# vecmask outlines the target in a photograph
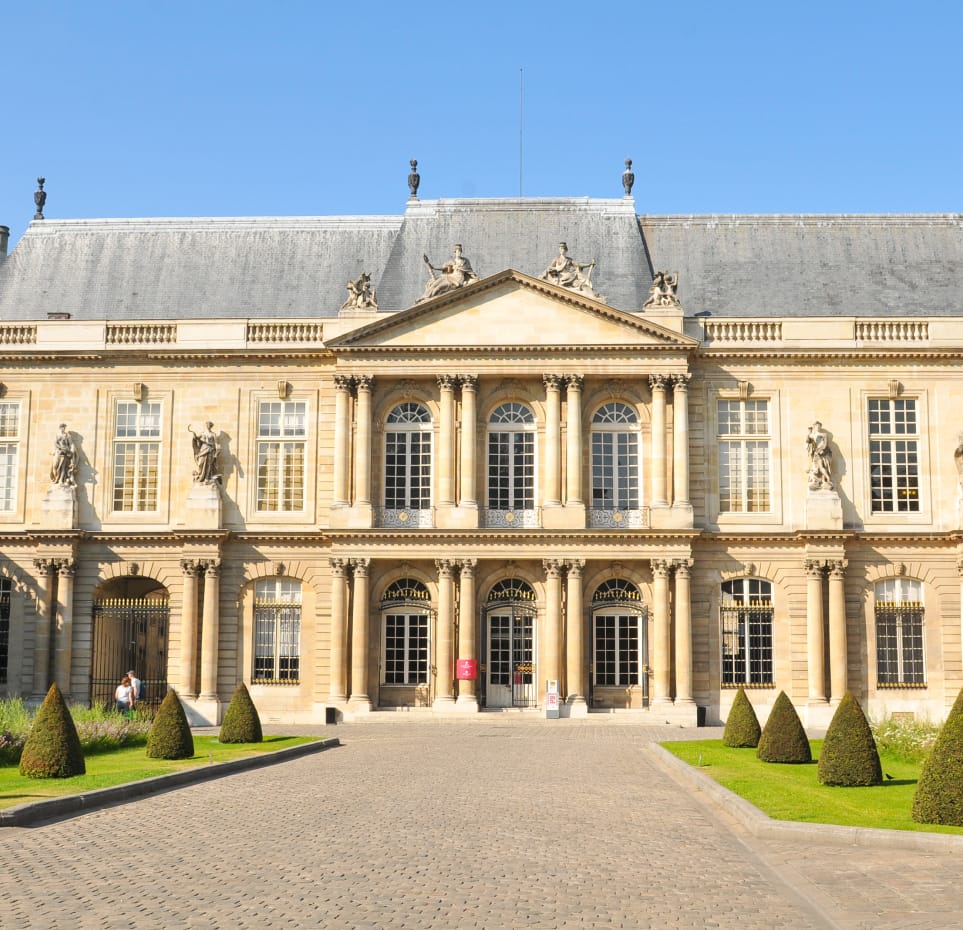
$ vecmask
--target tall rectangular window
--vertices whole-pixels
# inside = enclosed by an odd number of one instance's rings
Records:
[[[771,583],[757,579],[738,579],[723,583],[721,610],[722,686],[754,685],[771,687],[774,681],[773,664],[773,622],[774,618]]]
[[[869,404],[869,427],[872,513],[902,513],[919,512],[919,427],[915,399],[870,399]]]
[[[301,583],[292,579],[269,579],[257,583],[255,589],[254,636],[254,664],[252,682],[296,684],[299,680],[301,609]]]
[[[425,611],[393,612],[384,614],[385,658],[384,682],[390,685],[413,685],[426,683],[428,679],[428,626],[429,616]]]
[[[770,444],[769,401],[765,399],[755,400],[733,400],[718,401],[719,497],[720,512],[757,513],[771,511],[770,491],[771,452]]]
[[[8,678],[9,645],[10,633],[10,611],[12,584],[9,578],[0,578],[0,684],[7,684]]]
[[[113,450],[113,510],[123,512],[153,512],[158,510],[159,475],[161,424],[161,404],[157,402],[130,402],[122,401],[117,403]]]
[[[594,619],[595,639],[594,660],[595,684],[601,686],[630,686],[639,684],[639,614],[598,613]]]
[[[307,426],[307,403],[302,401],[267,401],[259,403],[257,439],[257,495],[256,510],[262,512],[287,512],[304,510],[305,501],[305,469]]]
[[[907,579],[892,579],[877,583],[875,590],[875,605],[877,660],[877,684],[878,688],[897,687],[924,687],[926,683],[924,636],[925,615],[920,582]]]
[[[20,404],[16,402],[1,402],[0,407],[0,512],[10,513],[15,511],[17,504],[18,475],[20,452]]]

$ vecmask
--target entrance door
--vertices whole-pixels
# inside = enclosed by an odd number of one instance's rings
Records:
[[[488,653],[486,691],[486,705],[490,707],[522,707],[535,706],[537,699],[535,681],[533,615],[529,613],[516,613],[510,610],[499,610],[488,615]]]

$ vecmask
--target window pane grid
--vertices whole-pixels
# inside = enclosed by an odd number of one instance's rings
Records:
[[[257,471],[257,494],[256,509],[261,512],[292,512],[304,510],[305,502],[305,471],[306,443],[295,439],[307,435],[307,406],[305,402],[285,401],[260,402],[258,414]]]
[[[889,601],[878,601],[875,605],[877,649],[877,687],[922,687],[926,685],[924,642],[924,611],[922,603],[907,601],[900,603]]]
[[[768,401],[719,400],[718,405],[719,506],[721,512],[768,512],[771,508],[770,483],[770,443],[768,439],[756,438],[723,438],[728,437],[759,437],[767,434],[769,429]]]
[[[392,685],[424,685],[428,679],[428,613],[423,610],[409,613],[387,613],[384,618],[385,640],[385,683]]]
[[[632,433],[592,432],[592,461],[593,507],[599,510],[637,510],[639,506],[638,483],[638,436]]]
[[[426,408],[419,404],[407,403],[395,408],[388,418],[388,423],[411,424],[406,430],[392,430],[385,435],[385,509],[430,510],[431,490],[431,458],[432,440],[430,431],[430,416]]]
[[[257,583],[255,593],[253,682],[295,684],[300,681],[300,648],[301,598],[300,583],[290,580],[273,580]]]
[[[907,513],[920,511],[918,438],[877,438],[895,436],[911,436],[917,433],[916,401],[912,399],[893,400],[885,399],[874,399],[869,401],[870,456],[871,486],[871,512],[876,513]]]
[[[639,615],[596,614],[595,619],[594,666],[596,685],[622,687],[639,684]]]
[[[773,632],[774,616],[770,583],[759,579],[739,579],[723,584],[721,612],[722,686],[738,685],[767,687],[774,685],[773,662]]]
[[[0,684],[6,684],[8,680],[9,647],[10,627],[10,614],[12,583],[9,578],[0,578]]]
[[[17,483],[19,452],[19,443],[13,442],[2,442],[0,446],[0,512],[8,513],[15,511],[17,499]]]

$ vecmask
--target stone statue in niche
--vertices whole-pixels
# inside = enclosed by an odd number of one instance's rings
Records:
[[[679,276],[678,272],[656,271],[654,276],[649,296],[643,305],[642,309],[671,307],[676,308],[681,306],[677,296],[678,282]]]
[[[77,455],[75,446],[65,424],[61,423],[54,442],[53,459],[50,474],[51,483],[65,487],[74,487],[76,483]]]
[[[593,287],[590,279],[597,262],[593,259],[590,263],[580,263],[571,258],[568,254],[568,248],[566,242],[559,242],[559,253],[552,261],[540,277],[540,279],[564,288],[570,289],[594,298],[598,296]]]
[[[452,257],[442,266],[433,266],[426,253],[423,259],[429,271],[430,276],[424,292],[417,302],[420,303],[440,295],[475,282],[479,279],[474,272],[468,259],[463,254],[461,244],[454,244]]]
[[[341,307],[341,311],[350,310],[377,310],[377,303],[375,290],[371,285],[370,275],[366,272],[362,272],[358,278],[348,281],[346,285],[348,293],[347,299]]]
[[[832,467],[832,454],[828,444],[828,438],[822,428],[821,422],[817,421],[810,426],[806,441],[806,449],[809,460],[808,483],[809,490],[834,490],[834,486],[831,473]]]
[[[217,437],[213,430],[213,422],[207,421],[204,428],[200,433],[196,433],[188,425],[188,430],[192,436],[192,443],[195,465],[193,476],[194,482],[200,484],[209,484],[221,482],[221,477],[217,470],[217,459],[220,449]]]

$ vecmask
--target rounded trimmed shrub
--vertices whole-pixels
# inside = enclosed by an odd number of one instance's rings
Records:
[[[757,751],[757,757],[765,762],[795,764],[811,763],[812,759],[811,748],[803,727],[796,711],[785,692],[781,691],[776,700],[759,740]]]
[[[168,759],[180,759],[189,758],[194,755],[194,742],[184,710],[174,690],[169,690],[155,716],[148,735],[146,755],[151,758]]]
[[[257,710],[244,683],[240,682],[225,713],[219,733],[219,742],[224,743],[257,743],[262,741],[263,737],[261,724]]]
[[[740,686],[737,691],[727,718],[722,742],[725,746],[737,748],[757,748],[761,734],[761,729],[754,709],[745,692],[744,688]]]
[[[832,786],[853,787],[878,785],[882,783],[882,769],[875,741],[868,722],[860,705],[851,692],[847,692],[838,706],[827,731],[818,763],[817,778],[819,782]]]
[[[86,770],[83,752],[76,728],[58,685],[53,683],[37,713],[22,750],[19,770],[21,775],[33,778],[67,778],[83,774]]]
[[[912,810],[912,818],[915,822],[963,826],[963,691],[961,691],[939,733],[930,755],[924,764],[916,790]]]

